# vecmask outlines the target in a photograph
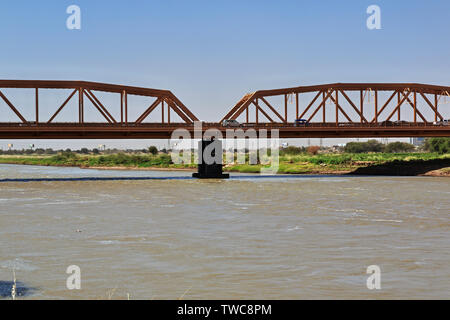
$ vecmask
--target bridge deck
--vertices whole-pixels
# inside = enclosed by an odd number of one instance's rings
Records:
[[[185,129],[194,137],[194,124],[179,123],[163,124],[154,123],[134,124],[76,123],[32,124],[16,123],[0,123],[0,139],[167,139],[171,138],[173,131],[177,129]],[[223,127],[218,123],[204,123],[201,129],[203,133],[207,130],[215,129],[221,132],[225,138],[229,129],[241,129],[249,136],[255,131],[258,136],[260,129],[266,129],[269,138],[272,130],[277,129],[281,138],[344,138],[359,137],[363,138],[372,137],[450,137],[450,126],[435,125],[427,123],[414,123],[398,125],[347,123],[311,123],[306,126],[296,126],[292,124],[274,124],[270,123],[256,124],[246,124],[236,128]]]

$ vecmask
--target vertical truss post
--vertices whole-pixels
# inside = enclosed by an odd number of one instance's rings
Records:
[[[363,90],[360,90],[360,114],[361,114],[360,118],[360,122],[363,123],[363,119],[364,105],[364,99]]]
[[[437,116],[438,110],[438,98],[436,93],[435,96],[435,122],[437,122],[437,120],[438,114]]]
[[[82,97],[81,92],[81,88],[78,88],[78,92],[79,100],[78,98],[79,102],[78,100],[79,104],[78,111],[79,114],[78,115],[80,125],[81,123],[81,101]]]
[[[162,100],[161,103],[161,112],[162,120],[162,124],[164,124],[164,100]]]
[[[259,122],[258,115],[259,109],[258,111],[259,107],[259,103],[258,99],[259,101],[258,97],[256,100],[255,109],[256,124],[260,123]]]
[[[121,123],[123,126],[124,118],[124,92],[123,90],[120,94],[121,104],[120,109],[121,107]]]
[[[128,96],[126,91],[124,91],[124,96],[125,112],[125,124],[128,125]]]
[[[284,98],[285,102],[285,120],[287,123],[288,113],[288,96],[286,93]]]
[[[323,117],[323,123],[326,123],[326,105],[325,101],[326,95],[324,90],[322,93],[323,102],[321,103],[323,103],[322,107]]]
[[[39,91],[37,87],[35,90],[35,107],[36,121],[36,125],[38,125],[39,121]]]
[[[79,123],[82,124],[84,123],[84,105],[83,94],[84,96],[83,90],[84,92],[83,88],[80,87],[79,90]]]
[[[339,112],[338,99],[339,93],[338,95],[338,90],[336,90],[335,93],[335,97],[336,113],[336,126],[338,126],[339,120]]]
[[[374,92],[374,98],[375,114],[375,123],[378,124],[378,90],[375,89]]]
[[[417,93],[415,89],[414,92],[414,96],[413,94],[414,102],[413,104],[414,108],[414,122],[416,125],[417,121]]]
[[[84,124],[84,114],[85,116],[84,109],[84,88],[81,88],[81,95],[82,93],[81,100],[81,104],[82,102],[81,107],[82,107],[81,110],[82,123]]]
[[[397,116],[399,122],[400,121],[401,115],[401,107],[399,107],[397,112]],[[398,106],[399,105],[401,101],[400,92],[398,92],[398,100],[397,98],[398,102]]]
[[[299,115],[299,93],[296,93],[296,119],[298,119]]]
[[[170,106],[170,105],[171,104],[167,103],[167,123],[169,124],[171,123],[170,114],[170,109],[171,111]]]
[[[247,106],[246,111],[246,123],[249,123],[249,106]]]

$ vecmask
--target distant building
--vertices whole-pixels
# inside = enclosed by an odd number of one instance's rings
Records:
[[[425,142],[425,138],[421,137],[413,137],[415,138],[410,138],[410,143],[414,145],[415,146],[422,146]]]

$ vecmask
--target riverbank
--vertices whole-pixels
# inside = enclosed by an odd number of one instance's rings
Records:
[[[306,153],[294,155],[280,155],[278,174],[349,174],[372,175],[392,175],[411,176],[418,175],[443,176],[450,176],[450,154],[440,155],[436,153],[404,153],[400,154],[378,153],[349,154],[345,153],[335,154],[325,154],[311,155]],[[77,167],[88,169],[121,170],[146,170],[169,171],[196,171],[196,163],[188,164],[174,164],[169,154],[150,155],[146,154],[125,154],[121,153],[105,155],[76,154],[69,152],[64,152],[57,155],[7,155],[0,156],[0,164],[14,164],[48,166]],[[235,164],[224,164],[224,172],[260,173],[264,165]]]

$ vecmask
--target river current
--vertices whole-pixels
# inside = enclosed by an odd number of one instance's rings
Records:
[[[449,178],[429,177],[293,176],[262,177],[257,175],[232,174],[231,180],[195,180],[186,172],[84,170],[77,168],[64,168],[0,165],[0,298],[9,299],[8,287],[15,273],[22,299],[254,299],[401,299],[450,299],[450,182]],[[73,265],[79,266],[81,273],[81,290],[67,290],[67,268]],[[369,290],[367,286],[367,268],[374,265],[380,268],[381,289]],[[139,178],[127,180],[76,180],[86,178]]]

